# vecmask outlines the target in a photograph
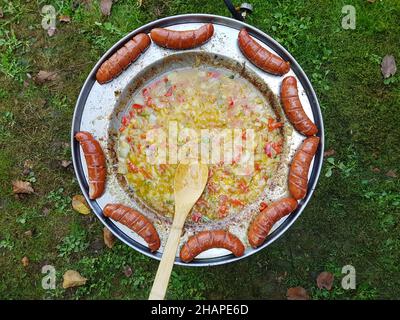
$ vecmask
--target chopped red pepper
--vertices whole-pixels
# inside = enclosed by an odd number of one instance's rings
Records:
[[[257,171],[261,171],[261,166],[259,162],[255,162],[255,170]]]
[[[244,193],[247,193],[249,191],[249,187],[246,185],[245,181],[241,180],[238,185],[239,189]]]
[[[247,136],[246,138],[246,131],[245,129],[242,133],[242,140],[246,140]]]
[[[131,106],[131,107],[136,110],[140,110],[144,108],[144,106],[139,104],[136,104],[136,103]]]
[[[229,208],[225,205],[221,205],[219,208],[218,214],[219,218],[221,218],[225,217],[228,209]]]
[[[267,156],[271,158],[272,156],[272,145],[269,141],[265,146],[264,151]]]
[[[127,116],[123,116],[121,122],[123,126],[127,126],[128,125],[130,120],[129,119]]]
[[[130,113],[129,114],[130,118],[133,118],[135,115],[134,111],[132,110],[128,112]]]
[[[272,147],[278,155],[279,154],[282,152],[282,144],[280,143],[272,143]]]
[[[202,214],[197,212],[193,212],[191,217],[192,219],[192,221],[196,222],[196,223],[200,221],[202,217]]]
[[[144,88],[142,91],[142,95],[145,96],[147,96],[149,93],[147,88]]]
[[[228,100],[228,104],[229,108],[233,108],[234,106],[234,101],[231,96],[230,98],[229,96]]]
[[[135,173],[139,172],[138,166],[137,168],[130,160],[128,163],[128,170],[133,173]]]
[[[233,206],[242,206],[245,204],[240,200],[236,199],[232,199],[230,200]]]
[[[281,122],[275,122],[274,119],[270,118],[268,120],[268,131],[273,131],[275,129],[279,128],[283,126],[283,123]]]
[[[127,135],[126,139],[128,143],[131,143],[132,141],[132,137],[128,136]]]
[[[217,72],[213,71],[209,71],[208,73],[207,71],[207,76],[213,78],[218,78],[220,74]]]
[[[150,179],[152,178],[152,175],[143,168],[139,168],[139,170],[143,175],[145,178]]]
[[[123,132],[124,131],[126,127],[125,126],[121,126],[119,129],[120,132]]]
[[[263,202],[260,203],[260,209],[259,207],[260,212],[264,210],[268,207],[267,203]]]

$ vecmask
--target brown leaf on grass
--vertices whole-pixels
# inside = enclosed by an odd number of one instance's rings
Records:
[[[70,16],[65,15],[61,15],[60,14],[59,19],[60,22],[69,23],[71,22],[71,20]]]
[[[100,9],[103,15],[105,16],[109,16],[111,12],[111,9],[113,1],[111,0],[101,0],[100,5]]]
[[[28,230],[24,232],[24,234],[26,237],[31,238],[33,235],[33,231],[32,230]]]
[[[56,27],[51,27],[47,29],[47,33],[49,37],[52,37],[55,33],[56,31]]]
[[[332,288],[333,283],[334,279],[334,275],[332,273],[323,271],[319,274],[316,281],[317,281],[317,287],[320,289],[324,289],[331,290]]]
[[[397,175],[396,170],[389,170],[386,174],[387,177],[396,178],[397,178]]]
[[[335,155],[336,151],[333,149],[329,149],[325,151],[323,156],[325,157],[329,157]]]
[[[105,245],[109,248],[112,248],[115,242],[115,237],[107,227],[104,227],[103,230],[103,236]]]
[[[25,267],[26,267],[28,266],[30,261],[28,257],[26,256],[24,256],[21,260],[22,265]]]
[[[61,166],[65,168],[69,167],[71,165],[72,161],[66,160],[62,160],[61,162]]]
[[[48,81],[54,81],[59,79],[57,72],[46,71],[44,70],[40,70],[36,76],[34,77],[34,81],[39,84],[42,84]]]
[[[130,266],[125,266],[123,272],[126,277],[130,277],[131,276],[133,272]]]
[[[396,73],[397,69],[395,59],[393,55],[386,55],[383,59],[381,65],[381,71],[384,78],[388,78]]]
[[[288,300],[309,300],[309,296],[306,290],[302,287],[292,287],[287,290],[287,294],[286,295]]]
[[[374,167],[373,169],[372,167],[372,171],[375,173],[380,173],[381,171],[378,167]]]
[[[64,273],[63,278],[63,288],[66,289],[72,287],[80,286],[85,284],[87,280],[87,279],[81,276],[78,271],[72,270],[68,270]]]
[[[13,189],[13,193],[16,194],[30,194],[34,193],[34,189],[32,187],[30,182],[29,182],[18,180],[12,182]]]
[[[85,199],[82,195],[74,195],[72,199],[72,206],[74,210],[82,214],[88,215],[91,211],[90,208],[87,203]]]

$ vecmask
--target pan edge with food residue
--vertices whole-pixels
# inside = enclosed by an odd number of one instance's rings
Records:
[[[96,199],[89,199],[88,188],[97,182],[99,169],[93,154],[85,154],[84,143],[73,140],[73,157],[75,171],[84,194],[97,216],[122,241],[144,254],[159,259],[169,231],[173,209],[173,190],[172,181],[176,163],[170,163],[169,142],[166,138],[167,156],[161,163],[151,164],[148,159],[158,152],[147,135],[157,129],[167,133],[171,123],[176,123],[178,133],[187,131],[201,143],[203,131],[220,132],[227,128],[233,134],[241,131],[242,139],[246,139],[246,128],[256,133],[253,167],[245,166],[237,158],[231,162],[215,161],[209,165],[209,181],[204,193],[187,218],[180,245],[198,243],[204,231],[225,232],[224,241],[212,241],[213,234],[191,263],[185,264],[177,255],[176,263],[201,266],[227,263],[248,256],[266,246],[277,238],[293,223],[309,200],[319,175],[323,145],[323,125],[318,103],[310,83],[294,59],[278,44],[255,28],[228,18],[206,15],[184,15],[159,20],[142,27],[121,41],[103,57],[92,71],[81,92],[74,115],[73,136],[80,131],[88,131],[100,145],[107,161],[107,176],[103,195]],[[151,34],[153,42],[141,44],[136,56],[125,53],[131,44],[126,44],[133,35],[150,33],[155,27],[167,27],[171,30],[197,30],[213,21],[213,35],[194,48],[174,49],[176,45],[182,46],[182,42],[163,44]],[[227,242],[236,237],[247,249],[236,258]],[[115,77],[102,85],[94,79],[100,66],[104,75]],[[188,136],[178,137],[176,147],[178,156],[188,141]],[[123,67],[121,61],[114,67],[112,59],[127,59],[128,55],[134,62]],[[116,212],[102,211],[107,204],[121,205]],[[251,37],[240,39],[239,31],[245,26]],[[273,63],[272,69],[259,59],[261,53]],[[258,56],[252,55],[251,48],[262,43]],[[317,139],[313,130],[314,122],[318,130]],[[282,75],[271,75],[280,70],[284,70]],[[287,62],[292,66],[288,73],[286,69]],[[292,77],[298,80],[293,85]]]

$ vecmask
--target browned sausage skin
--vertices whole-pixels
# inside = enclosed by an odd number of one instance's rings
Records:
[[[245,248],[242,242],[234,235],[227,231],[223,230],[216,230],[212,231],[204,231],[200,232],[189,238],[187,242],[182,246],[180,253],[180,257],[182,261],[187,262],[191,261],[198,255],[202,252],[212,248],[224,248],[231,251],[234,255],[238,257],[244,255]]]
[[[110,218],[121,223],[129,228],[143,238],[147,242],[149,249],[153,252],[159,249],[160,245],[160,239],[158,234],[155,228],[151,222],[144,216],[138,212],[133,209],[128,207],[121,204],[107,204],[104,209],[103,212],[105,216]]]
[[[170,30],[162,28],[155,28],[151,30],[151,37],[154,42],[159,46],[171,49],[179,50],[190,49],[201,45],[209,40],[212,36],[214,32],[214,26],[210,23],[195,30],[190,30],[180,31]]]
[[[85,158],[88,171],[89,183],[89,195],[90,199],[95,199],[99,197],[103,194],[105,186],[106,174],[106,164],[104,154],[102,149],[98,141],[88,132],[83,131],[76,133],[75,137],[80,144],[82,148]]]
[[[284,60],[278,56],[272,53],[262,46],[249,35],[247,31],[244,28],[239,31],[238,40],[239,46],[243,54],[254,64],[258,67],[267,72],[276,75],[282,75],[286,73],[290,70],[290,63]]]
[[[248,239],[251,246],[255,248],[263,244],[270,231],[274,224],[278,221],[283,217],[289,214],[295,210],[297,206],[297,201],[292,198],[284,198],[273,203],[257,215],[250,225],[248,231]]]
[[[281,100],[286,114],[289,120],[293,125],[297,131],[304,135],[309,136],[315,135],[318,131],[316,125],[309,119],[304,110],[299,98],[296,78],[292,76],[288,76],[282,81],[281,90]]]
[[[304,198],[307,192],[308,184],[308,178],[309,168],[312,160],[318,148],[320,138],[314,136],[308,138],[304,140],[302,144],[295,154],[290,167],[289,174],[289,190],[291,194],[295,199],[299,200]]]
[[[150,37],[146,34],[140,33],[124,44],[124,46],[119,49],[107,60],[101,65],[96,74],[96,78],[99,83],[103,84],[113,79],[119,75],[128,65],[137,59],[143,52],[147,50],[151,42]]]

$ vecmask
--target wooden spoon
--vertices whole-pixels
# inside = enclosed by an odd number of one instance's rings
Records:
[[[174,217],[166,245],[164,249],[162,258],[158,268],[156,276],[150,293],[149,300],[160,300],[164,299],[170,276],[175,259],[184,223],[188,214],[203,192],[207,182],[208,176],[208,169],[207,165],[198,163],[192,164],[179,164],[176,170],[174,181],[175,211]]]

